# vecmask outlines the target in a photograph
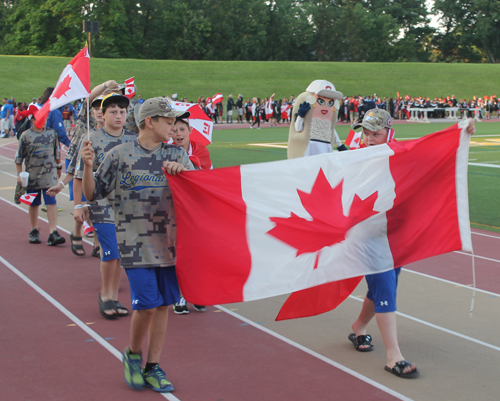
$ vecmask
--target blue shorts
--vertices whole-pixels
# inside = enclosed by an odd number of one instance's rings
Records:
[[[43,189],[45,190],[37,190],[31,191],[33,190],[27,190],[27,193],[37,193],[36,197],[31,204],[31,206],[39,206],[41,203],[41,194],[43,191],[43,194],[45,205],[55,205],[57,204],[56,199],[55,197],[50,196],[46,194],[47,189]]]
[[[396,303],[396,299],[398,280],[401,268],[397,268],[386,272],[365,276],[368,288],[367,298],[373,301],[374,303],[376,313],[383,313],[394,312],[397,310]]]
[[[120,258],[117,242],[116,232],[116,228],[114,224],[106,223],[100,223],[96,224],[93,224],[94,229],[101,247],[101,262],[109,261],[117,259],[121,259]]]
[[[68,185],[70,198],[70,202],[74,200],[73,191],[73,184],[74,180],[71,180]],[[71,161],[72,160],[66,159],[65,158],[65,163],[66,171],[67,173],[67,169]],[[84,195],[82,191],[82,202],[85,202],[86,200],[85,196]]]
[[[179,302],[180,298],[180,291],[176,274],[175,265],[168,267],[134,268],[125,269],[129,280],[131,294],[132,310],[153,309],[162,306],[167,306]]]

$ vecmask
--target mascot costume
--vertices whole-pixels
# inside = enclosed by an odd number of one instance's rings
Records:
[[[339,150],[347,150],[346,146],[342,144],[335,130],[335,125],[337,118],[339,106],[339,100],[343,99],[343,94],[335,90],[334,86],[331,82],[324,80],[315,80],[307,87],[306,92],[300,94],[297,98],[293,108],[289,135],[287,155],[289,159],[332,152],[334,145]]]

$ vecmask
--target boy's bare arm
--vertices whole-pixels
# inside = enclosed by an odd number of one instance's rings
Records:
[[[17,177],[17,181],[21,186],[21,179],[19,174],[22,172],[22,164],[17,164],[16,162]]]
[[[89,201],[93,200],[95,187],[95,182],[93,174],[94,151],[91,144],[90,140],[85,140],[83,144],[81,156],[82,156],[83,166],[83,178],[82,182],[83,192],[85,196]]]

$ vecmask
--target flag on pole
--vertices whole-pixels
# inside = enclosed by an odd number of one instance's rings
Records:
[[[357,132],[352,129],[351,129],[346,139],[345,144],[346,145],[351,149],[355,149],[360,148],[362,131]]]
[[[48,101],[44,104],[42,108],[35,116],[36,121],[35,125],[41,130],[50,112],[75,100],[90,97],[90,79],[89,56],[87,46],[77,54],[65,68],[61,74],[54,90]]]
[[[222,94],[221,93],[217,93],[217,94],[213,96],[212,100],[213,104],[215,104],[222,103],[222,102],[224,98]]]
[[[125,80],[125,86],[126,84],[125,91],[125,96],[128,98],[132,98],[136,93],[135,85],[134,81],[134,77],[132,77],[130,78]]]
[[[26,193],[19,198],[20,202],[24,203],[28,205],[31,205],[35,198],[37,197],[38,193]]]
[[[447,129],[416,140],[389,143],[361,149],[355,152],[337,152],[304,158],[184,173],[168,177],[174,200],[177,222],[177,273],[183,294],[189,302],[206,305],[254,300],[298,291],[341,280],[387,271],[418,260],[456,250],[471,251],[470,225],[468,212],[467,169],[469,137],[466,130],[467,120]]]

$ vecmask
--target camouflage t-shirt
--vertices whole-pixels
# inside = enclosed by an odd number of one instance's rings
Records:
[[[66,159],[71,160],[79,147],[82,138],[87,132],[87,105],[86,101],[84,101],[81,108],[75,125],[75,129],[66,155]],[[96,123],[91,112],[89,118],[90,131],[94,131]],[[74,165],[73,170],[70,174],[74,174]]]
[[[139,132],[139,115],[140,109],[142,105],[137,99],[133,99],[130,103],[128,107],[127,112],[126,122],[124,128],[132,132],[137,133]]]
[[[144,149],[136,139],[134,142],[120,145],[110,151],[94,176],[96,184],[94,199],[101,199],[106,197],[114,191],[114,199],[115,221],[118,244],[121,258],[121,264],[124,268],[173,266],[176,262],[176,228],[172,197],[166,178],[162,170],[164,161],[174,161],[180,163],[189,170],[195,170],[186,152],[178,146],[163,143],[151,150]]]
[[[93,170],[95,172],[105,158],[106,155],[110,150],[119,145],[133,141],[137,138],[136,134],[126,130],[122,130],[121,136],[113,136],[107,133],[104,128],[98,130],[90,133],[90,140],[92,144],[95,155]],[[90,202],[89,213],[90,220],[95,224],[104,223],[114,224],[114,215],[112,207],[113,201],[113,194],[110,194],[109,198]],[[80,155],[75,171],[75,178],[82,179],[83,175],[83,162]]]
[[[68,165],[66,169],[66,173],[69,174],[76,175],[76,168],[80,160],[80,156],[81,148],[85,139],[87,139],[87,131],[85,130],[84,132],[80,133],[80,138],[78,144]],[[94,132],[96,131],[92,129],[90,130],[89,136]]]
[[[60,159],[59,144],[57,134],[53,129],[46,129],[42,132],[35,132],[30,128],[23,133],[19,141],[18,149],[15,159],[15,164],[22,164],[24,159],[25,171],[29,173],[29,180],[27,190],[32,190],[47,189],[57,184],[57,167],[56,159]]]

